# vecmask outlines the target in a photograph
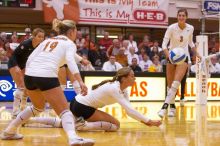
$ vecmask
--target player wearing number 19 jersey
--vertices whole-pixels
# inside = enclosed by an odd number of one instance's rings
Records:
[[[58,77],[58,73],[59,67],[66,63],[67,63],[69,68],[72,73],[79,73],[79,71],[76,63],[74,58],[76,51],[76,45],[70,40],[65,36],[61,35],[58,36],[53,38],[51,38],[46,40],[42,43],[40,45],[30,56],[27,62],[25,75],[40,77]]]
[[[65,63],[67,63],[71,72],[79,83],[82,90],[82,94],[85,95],[87,94],[87,88],[83,82],[76,64],[74,57],[76,53],[76,47],[73,42],[76,37],[76,30],[75,22],[70,20],[65,20],[61,21],[56,19],[53,22],[53,29],[59,33],[59,36],[52,38],[48,39],[43,42],[33,51],[28,60],[26,64],[26,68],[24,80],[28,95],[29,95],[32,102],[33,106],[27,108],[16,117],[16,119],[11,122],[1,135],[1,139],[20,139],[24,137],[16,132],[19,126],[27,121],[31,116],[35,116],[44,110],[46,100],[51,105],[57,114],[62,120],[63,129],[67,134],[70,146],[86,145],[90,146],[94,145],[94,140],[81,138],[77,136],[74,127],[74,117],[69,109],[69,106],[67,102],[64,94],[61,89],[60,84],[58,78],[58,71],[59,67]]]

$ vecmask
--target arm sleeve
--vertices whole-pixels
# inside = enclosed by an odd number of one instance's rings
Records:
[[[145,123],[147,123],[150,119],[141,114],[133,108],[129,100],[128,101],[128,97],[124,97],[124,94],[120,94],[118,89],[116,87],[115,90],[112,92],[111,93],[115,95],[111,96],[116,99],[119,104],[123,107],[128,115],[133,118],[141,122],[141,121]]]
[[[192,28],[192,32],[189,37],[190,37],[189,40],[189,46],[192,48],[196,47],[195,46],[194,42],[193,41],[193,36],[194,28]]]
[[[66,50],[66,56],[65,54],[66,58],[65,56],[66,62],[71,73],[74,74],[79,73],[79,70],[75,60],[76,50],[76,48],[75,43],[73,46],[72,44],[70,48],[69,46]]]
[[[171,29],[169,26],[166,31],[165,35],[163,39],[162,48],[163,50],[169,48],[167,46],[171,37]]]

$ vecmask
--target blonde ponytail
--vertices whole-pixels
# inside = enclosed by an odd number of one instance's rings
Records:
[[[54,19],[52,23],[52,29],[58,33],[59,33],[60,29],[60,25],[62,24],[62,21],[58,19]]]

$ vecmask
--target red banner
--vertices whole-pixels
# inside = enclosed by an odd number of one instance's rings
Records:
[[[51,22],[54,18],[65,19],[71,19],[76,21],[80,24],[108,25],[121,26],[149,27],[166,27],[168,24],[168,15],[167,17],[169,2],[168,0],[78,0],[80,1],[74,0],[59,0],[61,1],[53,0],[43,0],[43,6],[44,10],[45,22]]]

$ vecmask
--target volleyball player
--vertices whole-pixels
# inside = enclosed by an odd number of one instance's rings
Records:
[[[27,92],[31,100],[33,105],[30,107],[28,107],[19,114],[8,126],[3,132],[0,138],[4,140],[22,139],[23,137],[21,134],[17,133],[17,130],[20,125],[24,123],[31,117],[37,115],[44,110],[45,102],[48,102],[62,120],[62,126],[68,137],[69,143],[72,146],[84,145],[85,146],[91,146],[94,144],[94,140],[90,139],[85,139],[78,137],[75,131],[74,121],[74,117],[69,109],[68,104],[59,83],[58,76],[58,68],[66,62],[71,72],[79,83],[82,90],[82,94],[85,95],[87,94],[87,88],[83,82],[79,73],[78,67],[75,62],[74,56],[76,52],[76,46],[73,42],[76,37],[76,29],[75,22],[69,20],[65,20],[61,21],[56,19],[53,22],[53,29],[57,31],[59,35],[56,37],[48,39],[41,43],[33,52],[30,56],[26,64],[26,67],[24,80]]]
[[[119,103],[125,110],[128,115],[133,118],[139,121],[148,126],[157,126],[161,125],[161,122],[156,120],[151,120],[138,112],[132,107],[128,98],[128,94],[127,87],[131,86],[135,83],[135,78],[133,70],[129,67],[125,67],[118,70],[116,76],[114,76],[112,80],[105,80],[98,84],[92,87],[92,91],[87,94],[89,95],[83,95],[79,94],[72,100],[70,105],[70,109],[75,117],[81,117],[87,121],[85,122],[78,122],[77,130],[87,131],[94,130],[117,131],[120,127],[120,122],[112,116],[102,111],[98,110],[98,109],[110,104]],[[54,118],[39,117],[34,119],[30,120],[30,123],[36,122],[44,124],[51,125],[55,127],[61,127],[61,120]]]
[[[33,30],[31,38],[22,42],[14,51],[12,55],[9,59],[8,64],[8,68],[11,75],[17,86],[17,88],[15,92],[14,93],[13,110],[12,114],[13,118],[15,118],[19,112],[23,110],[25,108],[27,100],[27,96],[24,91],[25,91],[24,79],[25,65],[29,56],[33,51],[44,39],[45,34],[44,30],[40,28],[37,28]]]
[[[168,114],[168,116],[174,117],[176,113],[175,101],[175,97],[176,93],[180,85],[180,83],[187,70],[188,64],[190,58],[188,48],[189,45],[191,47],[196,56],[200,57],[193,42],[193,34],[194,28],[193,26],[186,23],[187,17],[188,17],[188,13],[186,9],[182,9],[178,10],[177,15],[178,22],[173,24],[168,27],[164,37],[162,47],[166,56],[168,60],[168,62],[166,66],[166,70],[167,86],[167,95],[164,103],[161,109],[158,113],[158,115],[162,118],[167,114],[167,110],[170,103],[170,110]],[[171,63],[168,58],[169,58],[169,53],[168,48],[172,49],[178,47],[183,48],[187,57],[184,63],[179,65],[171,64]],[[170,45],[169,47],[167,46],[170,41]]]

